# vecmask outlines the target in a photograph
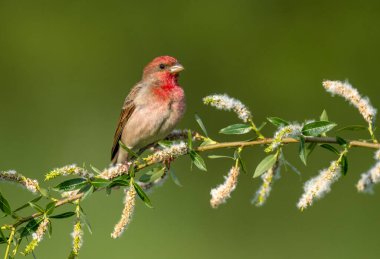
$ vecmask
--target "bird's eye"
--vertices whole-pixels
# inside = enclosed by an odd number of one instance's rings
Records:
[[[165,67],[165,65],[161,63],[159,66],[160,69],[164,69]]]

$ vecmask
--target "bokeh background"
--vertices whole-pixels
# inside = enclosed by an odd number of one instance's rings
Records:
[[[42,181],[44,173],[55,167],[73,163],[84,163],[103,168],[108,165],[112,140],[121,105],[131,86],[140,79],[142,67],[157,55],[172,55],[178,58],[187,69],[179,79],[187,94],[188,110],[179,127],[198,129],[194,119],[195,112],[202,117],[212,137],[220,141],[240,138],[220,136],[217,132],[221,128],[238,121],[234,115],[203,106],[200,98],[211,93],[227,93],[240,99],[250,107],[258,125],[268,116],[278,116],[292,121],[316,118],[326,108],[331,120],[343,125],[364,123],[357,111],[339,98],[333,98],[322,89],[322,79],[348,80],[364,94],[370,96],[374,105],[380,108],[378,77],[380,54],[380,1],[374,1],[182,1],[90,1],[80,0],[48,1],[0,0],[0,170],[13,169]],[[303,166],[297,157],[297,147],[288,147],[285,154],[302,172],[301,177],[292,172],[283,172],[282,177],[275,185],[267,205],[259,209],[249,202],[261,182],[251,177],[256,165],[265,155],[260,147],[249,149],[243,154],[250,173],[241,175],[238,187],[227,204],[214,211],[209,205],[209,190],[222,182],[230,166],[230,160],[207,160],[208,172],[191,171],[188,157],[179,159],[173,166],[184,187],[179,187],[169,180],[150,195],[155,209],[148,209],[139,200],[132,224],[120,240],[111,240],[110,234],[122,211],[122,191],[116,191],[110,196],[97,192],[83,204],[93,228],[93,236],[87,232],[80,258],[377,258],[380,252],[379,239],[380,194],[370,195],[358,194],[354,186],[361,173],[373,164],[372,151],[355,149],[350,154],[350,172],[336,184],[330,194],[302,214],[294,206],[302,193],[303,183],[335,158],[325,150],[318,150],[312,155],[308,167]],[[71,246],[72,218],[55,222],[52,239],[46,238],[36,251],[37,258],[66,258]],[[1,191],[15,207],[30,198],[27,192],[15,186],[0,184]],[[341,133],[343,137],[367,138],[365,131],[353,134]],[[268,126],[263,132],[270,136],[274,128]],[[227,152],[219,151],[212,154],[223,154]]]

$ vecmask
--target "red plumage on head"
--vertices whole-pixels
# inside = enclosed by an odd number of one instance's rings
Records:
[[[156,72],[158,72],[157,70],[161,64],[168,66],[171,66],[177,63],[178,61],[174,57],[168,56],[159,56],[154,59],[144,68],[143,77],[149,76],[150,75]]]
[[[153,93],[161,100],[166,100],[173,97],[179,97],[179,95],[183,95],[183,91],[178,84],[178,73],[171,73],[170,70],[166,69],[178,64],[178,62],[176,58],[169,56],[161,56],[156,58],[147,65],[144,69],[143,76],[143,80],[150,81],[153,79],[155,85],[152,89]],[[160,66],[165,66],[165,68],[161,68]]]

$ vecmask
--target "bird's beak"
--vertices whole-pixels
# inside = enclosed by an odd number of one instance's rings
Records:
[[[169,71],[171,72],[169,73],[176,74],[184,70],[184,67],[180,64],[178,63],[170,67]]]

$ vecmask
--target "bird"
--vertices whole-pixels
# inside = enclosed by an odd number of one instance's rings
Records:
[[[179,73],[185,69],[174,57],[168,56],[160,56],[153,59],[143,70],[142,78],[130,91],[125,99],[115,133],[111,154],[111,162],[113,165],[120,164],[127,164],[129,160],[129,155],[127,150],[120,145],[120,142],[135,153],[141,153],[147,146],[165,138],[174,128],[182,118],[185,112],[186,106],[184,89],[178,84]]]

